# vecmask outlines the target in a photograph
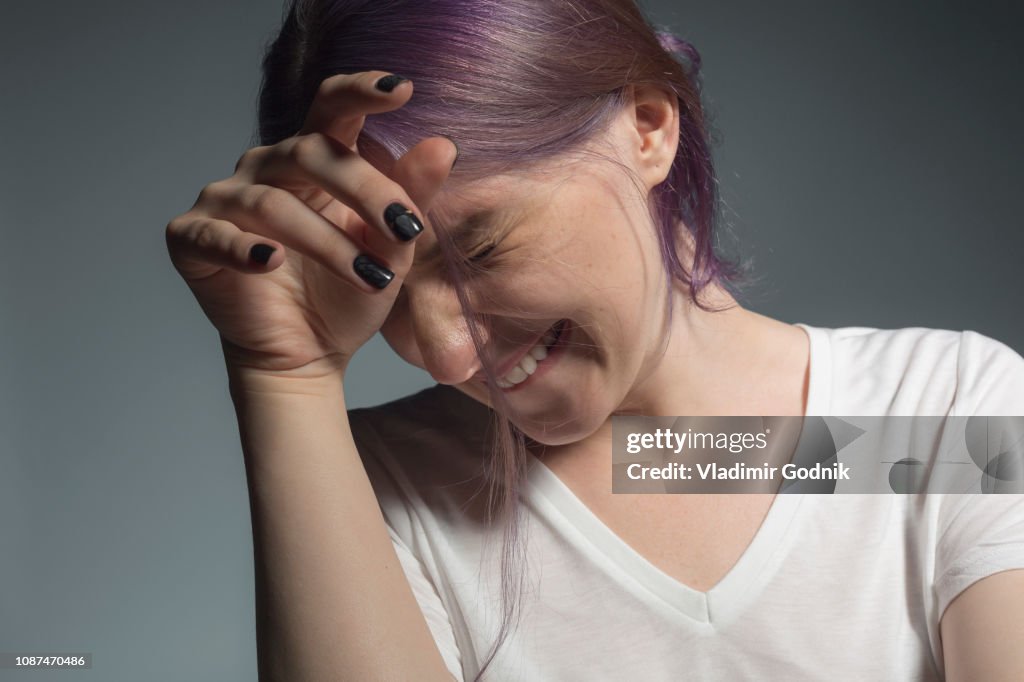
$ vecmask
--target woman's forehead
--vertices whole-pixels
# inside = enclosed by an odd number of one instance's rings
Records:
[[[528,178],[512,175],[502,175],[471,181],[455,181],[443,187],[432,203],[430,209],[433,218],[455,233],[463,226],[471,227],[488,222],[494,222],[515,213],[521,213],[536,200],[536,187]]]
[[[531,168],[474,179],[455,177],[444,185],[429,207],[429,216],[433,224],[443,229],[460,245],[472,246],[502,238],[515,228],[525,223],[538,223],[561,218],[581,201],[598,202],[613,200],[621,189],[609,174],[615,170],[606,163],[590,160],[563,160]]]
[[[585,178],[589,173],[578,165],[551,165],[473,179],[454,177],[442,188],[431,207],[432,211],[447,220],[460,222],[472,214],[486,212],[494,215],[533,212],[537,206],[545,204],[568,182]]]

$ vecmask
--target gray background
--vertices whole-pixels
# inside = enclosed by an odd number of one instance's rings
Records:
[[[0,217],[3,251],[0,293],[0,651],[92,651],[93,670],[74,673],[0,671],[0,680],[253,680],[255,676],[251,543],[244,473],[216,336],[166,257],[162,230],[171,217],[188,209],[203,184],[228,175],[252,135],[261,46],[277,26],[281,8],[277,0],[7,3],[0,21]],[[1024,322],[1020,313],[1022,238],[1017,209],[1022,179],[1021,15],[1010,3],[762,2],[727,0],[699,3],[649,2],[655,20],[670,23],[703,53],[706,96],[723,141],[716,150],[728,223],[763,279],[746,304],[770,316],[822,326],[923,326],[976,330],[1024,350]],[[348,379],[352,405],[373,404],[430,384],[425,374],[405,366],[377,340],[362,352]]]

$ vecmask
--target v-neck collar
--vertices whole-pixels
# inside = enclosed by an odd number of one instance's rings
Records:
[[[582,546],[588,545],[598,551],[599,563],[629,590],[655,597],[663,606],[685,616],[694,627],[711,631],[730,623],[758,593],[782,564],[796,538],[790,529],[804,494],[778,494],[774,500],[755,535],[743,553],[722,579],[707,591],[697,590],[671,577],[646,559],[611,530],[539,459],[529,452],[530,461],[527,489],[538,494],[531,496],[536,504],[548,506],[547,513],[564,520],[569,540]],[[830,406],[831,378],[831,357],[828,338],[824,330],[798,323],[810,339],[810,370],[806,415],[827,415]]]

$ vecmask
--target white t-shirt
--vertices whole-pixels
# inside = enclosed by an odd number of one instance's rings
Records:
[[[729,573],[708,592],[697,591],[664,574],[613,533],[541,462],[531,456],[529,479],[522,496],[528,522],[527,569],[521,620],[484,676],[492,680],[840,680],[940,680],[944,678],[938,623],[945,608],[963,589],[987,575],[1024,566],[1024,495],[789,494],[777,496],[752,542]],[[474,679],[500,626],[499,533],[488,534],[478,476],[486,440],[487,408],[454,389],[436,386],[389,405],[349,412],[354,433],[403,567],[449,670],[460,680]],[[821,329],[802,325],[812,341],[807,415],[1024,415],[1024,359],[1007,346],[977,333],[913,328],[886,331],[866,328]]]

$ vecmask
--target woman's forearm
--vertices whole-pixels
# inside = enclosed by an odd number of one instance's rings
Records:
[[[348,422],[340,373],[313,379],[299,379],[228,369],[244,453],[251,509],[255,561],[256,619],[260,680],[451,680],[397,558],[369,480],[356,449]]]

